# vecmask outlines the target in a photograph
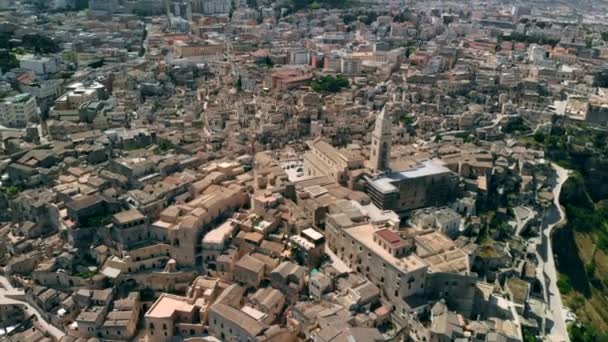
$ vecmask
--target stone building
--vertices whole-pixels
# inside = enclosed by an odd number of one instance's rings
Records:
[[[431,206],[438,206],[446,203],[452,198],[456,198],[458,187],[458,177],[451,171],[436,160],[427,160],[404,166],[378,177],[365,177],[367,185],[367,192],[375,205],[384,210],[392,210],[400,214],[406,213],[411,210]]]
[[[406,319],[412,308],[409,303],[413,298],[424,295],[428,265],[414,253],[415,246],[413,240],[403,238],[396,231],[377,228],[369,224],[362,224],[350,226],[341,226],[329,217],[326,226],[327,242],[330,249],[351,268],[364,275],[373,283],[379,286],[383,290],[383,295],[393,306],[393,313],[397,319]]]

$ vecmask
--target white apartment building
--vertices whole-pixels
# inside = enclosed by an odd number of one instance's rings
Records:
[[[38,108],[35,97],[27,93],[23,93],[12,97],[6,98],[0,103],[0,124],[9,127],[25,127],[30,120],[38,114]]]

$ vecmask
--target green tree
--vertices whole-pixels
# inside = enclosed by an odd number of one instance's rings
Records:
[[[19,62],[15,55],[7,50],[3,50],[5,51],[0,52],[0,69],[1,69],[3,73],[8,71],[19,66]]]
[[[18,187],[14,186],[9,186],[1,189],[2,193],[3,193],[10,199],[17,197],[18,193],[19,195],[20,190]]]
[[[240,75],[239,76],[236,82],[235,83],[235,88],[238,90],[236,91],[241,91],[242,89],[242,79]]]
[[[572,286],[571,286],[569,277],[567,275],[563,274],[559,274],[557,284],[557,286],[561,294],[567,294],[572,290]]]
[[[408,126],[412,124],[413,124],[414,120],[412,117],[406,114],[403,114],[399,119],[399,120],[404,126]]]
[[[349,81],[341,75],[337,75],[337,78],[330,75],[326,75],[319,79],[312,79],[311,85],[313,90],[319,92],[326,92],[335,93],[339,91],[343,88],[349,87]]]
[[[312,10],[317,10],[321,8],[321,5],[317,2],[316,1],[312,2],[312,3],[308,5],[308,8]]]
[[[534,135],[534,140],[539,143],[543,143],[545,140],[545,134],[543,132],[539,131],[537,131]]]
[[[606,336],[599,333],[596,328],[590,325],[584,324],[571,324],[568,328],[569,335],[572,342],[598,342],[605,341]]]
[[[526,342],[538,342],[540,341],[529,329],[523,328],[523,341]]]
[[[38,34],[27,34],[22,37],[22,42],[25,47],[32,50],[36,53],[56,53],[60,51],[58,44],[48,37]]]

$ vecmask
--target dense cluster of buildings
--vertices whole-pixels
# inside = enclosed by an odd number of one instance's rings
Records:
[[[600,4],[546,6],[541,0],[529,4],[375,1],[335,10],[323,2],[296,9],[296,2],[201,0],[89,0],[87,9],[79,9],[80,1],[56,0],[43,7],[25,2],[0,1],[0,33],[11,45],[0,50],[6,57],[0,80],[0,336],[19,341],[113,341],[117,340],[174,341],[524,341],[524,336],[538,336],[551,341],[566,341],[565,317],[553,308],[555,278],[547,274],[541,238],[527,238],[540,232],[543,215],[554,203],[555,172],[541,150],[519,138],[547,130],[554,115],[605,127],[608,120],[608,49]]]

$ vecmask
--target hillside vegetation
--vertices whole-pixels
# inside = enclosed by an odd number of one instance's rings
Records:
[[[556,230],[553,237],[553,249],[556,254],[556,263],[560,274],[558,286],[563,296],[564,302],[577,316],[580,324],[570,327],[571,340],[576,341],[608,341],[608,135],[605,131],[579,124],[566,123],[555,120],[549,132],[535,134],[527,143],[543,148],[551,160],[574,172],[564,185],[561,193],[560,200],[566,212],[567,222],[564,226]]]

